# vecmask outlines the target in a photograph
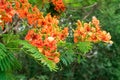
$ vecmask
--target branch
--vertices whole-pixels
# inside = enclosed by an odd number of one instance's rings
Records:
[[[82,8],[85,9],[90,8],[95,6],[99,3],[96,2],[93,4]]]
[[[82,20],[85,20],[89,15],[90,17],[90,13],[91,15],[93,11],[94,13],[94,11],[97,7],[97,3],[94,4],[83,8],[84,11],[84,9],[92,7],[92,10],[91,8],[90,12],[86,13],[86,14],[83,18]]]

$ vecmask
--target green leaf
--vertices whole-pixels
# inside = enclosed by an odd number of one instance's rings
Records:
[[[3,43],[8,44],[10,42],[15,41],[13,40],[18,40],[19,39],[19,35],[15,35],[12,33],[8,33],[10,34],[2,34],[2,39]]]
[[[12,53],[9,51],[7,49],[1,42],[0,44],[0,80],[15,80],[11,71],[15,69],[20,69],[21,67],[21,66],[13,54],[14,53]]]
[[[38,63],[42,63],[42,64],[47,66],[51,71],[56,71],[57,67],[55,63],[47,58],[46,56],[39,52],[39,50],[35,47],[30,44],[26,41],[22,40],[15,41],[18,43],[23,46],[22,47],[22,48],[26,53],[27,54],[32,57],[34,58],[34,61],[35,59]]]
[[[8,71],[14,69],[19,69],[21,67],[19,63],[13,54],[14,53],[12,53],[6,49],[6,48],[1,42],[0,45],[0,71]]]
[[[71,64],[74,60],[74,56],[75,56],[73,49],[73,44],[71,43],[60,42],[58,45],[58,47],[60,54],[61,54],[60,59],[63,64],[67,66],[67,65]]]
[[[88,52],[92,49],[92,43],[90,42],[81,42],[77,43],[77,48],[84,54]]]

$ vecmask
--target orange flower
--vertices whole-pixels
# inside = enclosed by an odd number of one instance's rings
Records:
[[[65,27],[62,31],[62,33],[60,35],[60,39],[63,40],[67,37],[69,33],[68,32],[68,27]]]
[[[18,16],[21,18],[26,18],[28,14],[28,8],[23,8],[25,9],[21,9],[17,10]]]
[[[101,34],[99,34],[100,40],[107,43],[112,43],[111,39],[110,41],[111,37],[109,32],[108,34],[106,31],[101,31]]]
[[[74,37],[74,42],[77,43],[78,41],[77,37]]]
[[[15,12],[15,10],[13,9],[11,4],[5,0],[1,0],[3,1],[0,1],[0,15],[2,15],[2,18],[1,18],[3,22],[12,22],[12,17],[14,16]]]
[[[88,23],[84,23],[84,27],[86,32],[90,32],[91,30],[91,28],[89,24]]]
[[[76,24],[77,24],[77,27],[75,31],[74,32],[74,42],[76,43],[80,41],[84,41],[97,42],[101,41],[104,42],[108,43],[112,43],[111,39],[110,41],[111,37],[110,34],[105,31],[103,31],[101,30],[99,20],[95,17],[93,17],[92,20],[92,22],[87,23],[83,23],[83,26],[80,20],[78,20]]]
[[[15,3],[15,9],[20,9],[20,4],[17,0]]]
[[[20,0],[21,3],[28,3],[28,0]]]
[[[82,23],[79,19],[77,22],[78,23],[76,23],[78,27],[82,27]]]
[[[93,42],[97,42],[98,40],[98,39],[95,33],[92,33],[88,39],[89,41]]]
[[[55,57],[54,60],[55,63],[57,63],[61,60],[57,57]]]
[[[92,24],[96,26],[97,25],[99,25],[99,21],[94,15],[92,19]]]
[[[28,23],[31,25],[36,25],[37,21],[37,18],[35,14],[28,14],[27,17]]]
[[[58,12],[62,12],[60,11],[64,12],[66,8],[62,0],[53,0],[51,1],[55,7],[54,6],[54,10],[56,10]]]
[[[51,53],[48,51],[46,51],[44,52],[45,56],[51,56]]]
[[[52,17],[50,13],[48,14],[44,17],[43,15],[36,6],[32,7],[30,3],[29,4],[28,0],[16,0],[13,2],[5,1],[7,0],[4,0],[0,1],[0,26],[4,26],[6,22],[7,23],[11,23],[12,21],[12,17],[13,19],[14,14],[16,14],[18,15],[20,19],[27,20],[29,25],[33,26],[33,28],[32,29],[28,31],[27,35],[25,36],[25,40],[26,40],[31,44],[37,48],[40,52],[41,53],[45,55],[48,59],[54,61],[52,62],[58,63],[59,61],[59,57],[60,53],[58,52],[57,51],[57,44],[60,40],[64,40],[68,35],[68,29],[67,27],[62,30],[60,28],[58,25],[59,22],[58,21],[56,17]],[[62,0],[56,0],[55,3],[56,7],[56,11],[58,7],[60,11],[63,11],[64,9],[65,8],[63,2],[62,4]],[[13,3],[16,5],[12,6]]]
[[[34,34],[34,30],[29,30],[27,36],[26,34],[25,40],[31,41],[32,39],[32,35]]]

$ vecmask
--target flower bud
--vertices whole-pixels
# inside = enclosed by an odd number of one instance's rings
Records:
[[[51,43],[54,39],[53,37],[48,37],[48,39]]]

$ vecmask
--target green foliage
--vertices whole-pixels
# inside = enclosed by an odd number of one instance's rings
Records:
[[[11,75],[11,72],[8,72],[0,71],[0,80],[15,80],[14,76],[15,77],[12,73]]]
[[[81,59],[81,56],[85,56],[85,54],[87,54],[92,48],[92,43],[90,42],[80,42],[75,44],[67,42],[61,42],[58,44],[58,48],[61,55],[60,54],[60,59],[63,64],[67,66],[69,65],[76,60],[76,56],[79,64],[80,61]]]
[[[0,67],[1,68],[6,71],[1,71],[0,74],[0,80],[14,80],[12,75],[11,71],[7,71],[13,68],[13,66],[11,66],[13,59],[10,58],[9,62],[6,64],[6,60],[2,58],[8,58],[7,61],[12,54],[12,58],[14,56],[10,51],[17,53],[21,51],[21,47],[24,52],[21,54],[26,55],[23,53],[25,53],[31,57],[32,58],[29,59],[25,57],[26,58],[21,60],[26,66],[26,64],[25,60],[27,61],[27,65],[29,67],[23,67],[23,69],[21,72],[17,72],[18,76],[19,74],[19,78],[17,78],[17,80],[21,79],[28,80],[120,80],[120,53],[119,55],[120,49],[120,36],[119,38],[120,32],[120,13],[119,15],[120,9],[120,0],[92,0],[75,0],[77,1],[71,0],[65,0],[66,6],[68,3],[67,11],[66,11],[61,19],[61,24],[64,26],[68,26],[70,30],[68,31],[71,31],[70,36],[66,42],[67,43],[62,42],[58,44],[58,49],[60,53],[60,61],[59,65],[61,65],[63,69],[57,72],[52,72],[48,71],[48,69],[44,67],[44,68],[38,65],[37,64],[37,63],[39,64],[43,63],[44,64],[50,68],[50,70],[56,70],[56,65],[52,62],[47,59],[46,58],[43,54],[38,51],[35,47],[31,46],[28,42],[19,40],[16,40],[20,38],[18,37],[20,36],[7,33],[7,36],[6,34],[2,35],[2,41],[0,36],[0,41],[3,43],[0,49],[0,59],[2,59],[1,63],[0,61],[0,66],[2,62],[2,67]],[[108,45],[98,44],[93,46],[93,44],[89,42],[80,42],[74,45],[73,42],[72,31],[75,27],[75,21],[77,21],[77,19],[89,21],[90,20],[92,16],[96,16],[100,21],[103,29],[109,31],[112,36],[112,39],[114,43],[113,45]],[[42,0],[29,0],[33,5],[37,4],[41,8],[43,5]],[[33,59],[37,62],[36,64],[31,63],[30,65],[28,62],[32,62],[31,61],[30,59]],[[84,59],[82,59],[83,57],[82,56],[84,55],[88,55],[91,57],[84,57]],[[96,3],[97,6],[92,6]],[[11,68],[8,67],[9,63]],[[3,65],[2,61],[5,61]],[[23,38],[25,36],[22,36],[22,40]],[[31,77],[29,79],[28,75],[29,76]],[[49,7],[47,4],[47,8]],[[5,46],[3,46],[4,43]],[[69,25],[67,24],[70,23]],[[5,64],[6,66],[4,67]]]
[[[85,54],[91,50],[92,48],[92,43],[90,42],[80,42],[76,44],[78,49],[80,50],[80,52]]]
[[[21,35],[10,33],[8,34],[4,34],[2,35],[2,39],[1,39],[3,44],[5,45],[7,49],[13,53],[15,53],[19,51],[20,51],[19,46],[19,44],[18,43],[14,43],[15,40],[19,40],[20,36]]]
[[[28,0],[31,4],[36,5],[37,5],[37,7],[41,8],[43,3],[42,0]]]
[[[28,0],[33,6],[37,6],[41,11],[47,12],[47,11],[50,6],[50,3],[49,5],[48,0]]]
[[[2,39],[3,43],[7,44],[15,40],[19,39],[19,35],[16,34],[16,35],[12,33],[8,33],[10,34],[2,34]],[[11,43],[11,45],[12,45],[12,44]]]
[[[21,45],[22,45],[22,48],[25,53],[32,57],[39,63],[43,63],[43,65],[46,65],[51,71],[55,71],[57,68],[56,64],[53,62],[47,59],[43,54],[39,52],[37,48],[33,46],[26,41],[22,40],[18,40],[17,42]]]
[[[75,57],[74,51],[73,48],[73,44],[71,43],[66,43],[68,42],[64,43],[66,42],[61,42],[58,44],[58,48],[60,53],[60,59],[63,64],[67,66],[73,62]]]
[[[14,80],[14,79],[13,75],[11,71],[16,69],[20,69],[21,67],[20,63],[18,61],[14,55],[12,55],[14,54],[7,50],[7,49],[1,42],[0,44],[0,79],[3,80]]]
[[[89,17],[90,18],[93,16],[95,16],[100,20],[102,28],[105,30],[109,31],[112,36],[112,39],[114,43],[113,45],[105,45],[101,44],[94,46],[93,45],[93,50],[88,54],[92,57],[85,58],[85,60],[80,62],[80,64],[78,64],[74,70],[75,71],[70,71],[72,72],[70,73],[75,75],[71,78],[75,78],[69,80],[120,80],[120,53],[119,55],[120,49],[120,36],[119,38],[120,32],[120,20],[119,16],[120,16],[119,12],[120,6],[120,0],[111,0],[107,1],[103,0],[98,0],[97,3],[98,8],[94,9],[88,16],[86,15],[84,11],[86,11],[86,13],[90,13],[84,7],[83,5],[83,8],[77,8],[77,9],[69,7],[69,10],[67,14],[66,12],[66,18],[70,15],[72,15],[72,17],[68,20],[72,22],[78,19],[79,18],[83,19],[84,16],[86,16],[88,17],[84,20],[89,21]],[[87,6],[89,7],[87,8],[93,8],[91,7]],[[71,67],[70,65],[69,67]],[[63,77],[64,79],[64,76]]]
[[[98,1],[99,0],[63,0],[66,2],[64,3],[71,4],[67,6],[69,6],[82,8],[82,7],[91,5]]]
[[[13,69],[17,69],[20,68],[20,65],[17,60],[13,54],[14,53],[12,53],[6,49],[6,47],[2,44],[0,42],[0,71],[8,71]]]

